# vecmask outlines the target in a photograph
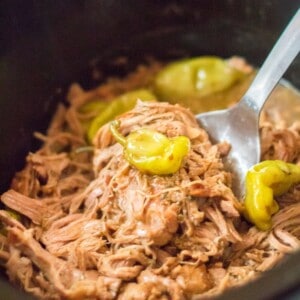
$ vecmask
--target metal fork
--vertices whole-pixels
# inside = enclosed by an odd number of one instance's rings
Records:
[[[265,102],[272,91],[287,69],[299,52],[300,48],[300,9],[299,9],[277,41],[249,88],[238,104],[229,109],[202,113],[196,116],[202,127],[206,129],[213,142],[228,141],[231,145],[231,149],[229,155],[224,159],[225,167],[233,173],[233,188],[237,197],[241,199],[245,195],[244,182],[246,173],[249,168],[260,161],[259,115]]]

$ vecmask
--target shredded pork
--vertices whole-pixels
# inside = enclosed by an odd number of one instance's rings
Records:
[[[178,105],[154,102],[144,103],[140,101],[133,110],[119,117],[121,124],[121,132],[125,135],[141,127],[154,129],[170,137],[184,135],[190,138],[191,148],[179,171],[170,176],[152,176],[144,174],[129,165],[123,156],[122,147],[116,143],[106,125],[99,130],[94,140],[94,151],[77,151],[86,145],[80,122],[83,116],[75,109],[86,100],[109,91],[110,97],[126,88],[119,82],[114,82],[117,92],[105,86],[91,92],[84,92],[76,85],[70,94],[71,104],[69,108],[60,105],[46,135],[36,134],[43,142],[41,149],[28,155],[26,167],[15,176],[10,189],[0,197],[6,208],[0,211],[0,220],[2,225],[0,258],[10,280],[21,285],[23,289],[41,299],[199,299],[213,296],[232,286],[242,284],[258,276],[275,265],[287,253],[300,247],[300,186],[295,186],[286,194],[277,199],[281,208],[273,218],[273,228],[267,232],[260,231],[246,222],[241,215],[241,204],[231,191],[231,174],[224,169],[222,158],[231,149],[226,143],[212,144],[207,134],[198,124],[194,116],[189,110]],[[294,124],[290,127],[278,128],[266,118],[262,121],[261,130],[263,159],[281,159],[289,162],[300,163],[300,127]],[[158,66],[154,65],[153,70],[138,69],[137,74],[129,76],[129,90],[139,78],[143,78],[143,85],[147,84],[149,75],[156,71]],[[145,72],[147,76],[139,76]]]

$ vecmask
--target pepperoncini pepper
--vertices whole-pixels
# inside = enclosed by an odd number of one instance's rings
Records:
[[[105,102],[100,99],[95,99],[95,100],[88,102],[81,106],[79,110],[81,113],[88,114],[98,114],[102,112],[110,103],[109,102]]]
[[[120,121],[113,121],[110,126],[110,130],[115,138],[124,148],[124,156],[127,161],[142,172],[154,175],[162,175],[173,174],[180,168],[183,159],[187,154],[190,148],[190,142],[188,138],[184,136],[180,136],[169,138],[158,132],[150,129],[142,128],[130,133],[127,137],[122,136],[118,130],[120,125]]]
[[[278,160],[268,160],[257,164],[249,170],[246,176],[246,194],[244,206],[245,206],[245,214],[246,218],[257,226],[260,230],[268,230],[271,226],[271,216],[278,211],[279,207],[273,196],[278,196],[288,191],[293,184],[300,182],[300,167],[294,164],[288,163]]]
[[[186,59],[171,63],[161,70],[157,75],[154,82],[154,90],[160,100],[174,102],[183,101],[183,99],[191,98],[194,100],[198,100],[199,98],[225,90],[233,85],[238,80],[246,76],[244,73],[230,66],[229,61],[213,56],[204,56],[188,59]],[[207,107],[213,106],[213,103],[206,103]]]
[[[6,208],[5,210],[10,216],[11,217],[16,220],[20,221],[21,219],[21,215],[17,212],[9,208]],[[7,232],[6,228],[0,221],[0,234],[4,235],[5,237],[7,233]]]
[[[138,89],[122,94],[114,99],[110,102],[105,104],[104,108],[99,113],[92,121],[87,132],[87,136],[90,143],[93,139],[96,133],[101,126],[114,119],[118,115],[122,114],[131,109],[136,105],[138,99],[145,101],[155,101],[156,97],[152,93],[152,92],[146,89]],[[93,104],[97,108],[97,107]]]

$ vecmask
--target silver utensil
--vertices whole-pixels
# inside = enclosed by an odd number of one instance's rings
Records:
[[[249,88],[238,104],[229,109],[202,113],[196,116],[202,127],[205,128],[211,138],[214,142],[226,141],[231,144],[231,149],[229,155],[224,159],[225,167],[233,173],[233,188],[236,196],[241,199],[244,195],[244,182],[246,173],[249,168],[260,161],[259,115],[265,102],[272,91],[287,69],[299,52],[300,48],[300,9],[299,9],[277,41],[267,58],[261,67]]]

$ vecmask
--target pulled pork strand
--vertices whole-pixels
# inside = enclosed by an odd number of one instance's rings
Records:
[[[74,149],[84,145],[74,109],[64,116],[65,108],[60,107],[46,137],[41,137],[45,144],[38,152],[29,154],[25,169],[17,174],[10,190],[1,196],[2,204],[20,215],[20,219],[14,219],[7,210],[0,211],[0,219],[6,231],[2,232],[0,258],[5,265],[9,278],[40,299],[174,299],[207,298],[219,294],[225,289],[251,280],[278,262],[284,254],[299,247],[299,204],[295,199],[299,192],[296,188],[288,193],[288,200],[282,196],[282,209],[274,217],[273,228],[268,232],[261,232],[247,224],[240,214],[241,204],[231,191],[231,174],[224,169],[222,158],[231,148],[225,143],[213,145],[190,111],[180,106],[163,103],[139,102],[133,110],[120,116],[121,125],[120,132],[125,135],[141,127],[156,130],[170,137],[185,135],[191,140],[191,148],[178,173],[166,176],[152,176],[139,172],[124,159],[121,146],[114,141],[107,124],[99,130],[94,140],[94,153],[73,154]],[[284,132],[278,132],[267,124],[262,129],[265,157],[278,156],[298,162],[299,135],[295,128],[285,129],[292,131],[285,142],[279,143]],[[80,91],[77,102],[91,96]],[[274,138],[267,137],[272,133]]]

